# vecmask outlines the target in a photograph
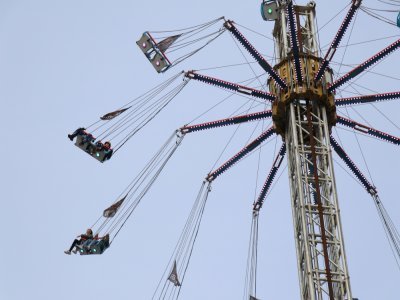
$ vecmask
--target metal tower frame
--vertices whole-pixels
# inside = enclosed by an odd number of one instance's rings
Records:
[[[288,150],[288,166],[295,240],[297,256],[301,299],[352,299],[348,272],[344,247],[343,238],[332,158],[329,139],[329,131],[325,108],[315,103],[303,100],[298,100],[290,104],[288,115],[288,126],[286,134],[286,146]]]
[[[301,298],[305,300],[340,299],[352,299],[342,229],[330,143],[330,124],[326,110],[326,102],[306,96],[301,93],[301,89],[310,90],[316,85],[314,79],[312,55],[319,57],[316,27],[315,22],[315,3],[311,2],[306,6],[293,6],[292,1],[286,3],[280,3],[278,18],[275,24],[274,34],[279,58],[278,64],[287,64],[289,70],[289,95],[290,101],[286,107],[285,128],[281,130],[288,150],[288,166],[293,220]],[[322,94],[327,96],[326,85],[330,83],[331,73],[329,69],[322,84]]]

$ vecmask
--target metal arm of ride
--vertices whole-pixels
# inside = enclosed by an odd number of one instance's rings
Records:
[[[281,165],[283,160],[286,153],[286,145],[287,144],[283,143],[277,156],[276,157],[272,167],[268,176],[258,197],[256,202],[254,203],[253,207],[253,211],[258,211],[260,210],[262,206],[266,196]]]
[[[298,39],[296,27],[294,10],[292,1],[290,1],[287,6],[288,24],[289,24],[290,38],[293,55],[294,57],[295,73],[297,81],[300,83],[303,81],[303,77],[300,58],[299,53],[299,41]]]
[[[400,145],[400,138],[393,136],[381,131],[375,129],[364,125],[349,119],[339,116],[337,118],[337,122],[343,125],[354,129],[358,131],[372,136],[394,144],[396,145]]]
[[[377,192],[376,188],[370,183],[358,168],[355,164],[346,153],[344,150],[332,136],[331,135],[330,140],[331,144],[334,150],[350,169],[364,187],[369,194],[373,195],[377,193]]]
[[[254,113],[223,119],[210,122],[188,126],[184,126],[180,128],[180,132],[184,134],[192,132],[221,127],[225,126],[238,124],[246,122],[260,120],[266,118],[272,117],[272,110],[266,110],[266,111]]]
[[[251,152],[256,148],[263,142],[273,135],[275,131],[273,127],[272,127],[265,131],[258,137],[246,146],[240,151],[221,166],[219,168],[212,172],[210,172],[206,178],[207,181],[211,182],[213,181],[220,175],[239,161],[245,156]]]
[[[391,100],[395,99],[400,98],[400,92],[389,92],[391,93],[386,93],[370,95],[361,96],[345,98],[337,99],[335,101],[336,106],[345,106],[355,104],[361,104],[375,102],[387,100]]]
[[[200,81],[213,85],[238,92],[247,95],[267,100],[271,102],[275,100],[275,96],[269,93],[259,90],[240,85],[215,78],[203,75],[198,74],[193,71],[189,71],[185,73],[185,77],[190,79],[194,79]]]
[[[331,144],[337,153],[352,171],[365,188],[367,192],[371,195],[373,199],[379,214],[386,233],[389,239],[389,243],[393,251],[396,261],[400,256],[400,236],[394,224],[379,198],[377,190],[365,177],[355,165],[351,159],[347,155],[344,151],[338,144],[335,139],[331,136],[330,138]]]
[[[329,48],[315,77],[315,81],[316,81],[320,80],[323,76],[325,71],[332,59],[342,39],[352,20],[358,8],[360,7],[362,0],[353,0],[352,4],[335,37],[331,44],[330,48]]]
[[[234,25],[233,23],[234,22],[229,20],[224,23],[225,28],[227,28],[233,35],[244,47],[254,58],[259,64],[274,80],[282,89],[286,89],[287,85],[285,81],[280,77],[272,67],[262,56],[238,30]]]
[[[390,45],[361,64],[354,69],[343,76],[334,82],[328,89],[331,92],[345,83],[354,78],[373,65],[400,47],[400,39],[398,39],[398,40]]]

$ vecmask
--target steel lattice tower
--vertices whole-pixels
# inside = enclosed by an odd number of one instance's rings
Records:
[[[325,72],[324,77],[319,83],[314,80],[319,64],[318,46],[315,22],[315,4],[311,2],[306,6],[280,5],[275,25],[274,34],[279,61],[275,68],[288,85],[286,90],[277,91],[278,98],[273,107],[273,113],[276,129],[284,138],[288,152],[288,165],[292,210],[301,296],[302,299],[352,299],[344,246],[330,142],[330,129],[336,117],[333,94],[326,89],[331,83],[332,73],[328,68]],[[270,88],[275,91],[277,88],[271,80]]]

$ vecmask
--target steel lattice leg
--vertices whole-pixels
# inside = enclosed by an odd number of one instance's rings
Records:
[[[291,191],[292,210],[293,216],[301,296],[305,300],[338,299],[352,299],[350,287],[342,233],[329,138],[329,133],[325,107],[300,100],[296,100],[288,106],[288,125],[286,133],[286,143],[288,151],[289,178]]]

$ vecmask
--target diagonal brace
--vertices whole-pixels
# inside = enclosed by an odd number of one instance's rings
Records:
[[[290,38],[293,55],[294,59],[295,73],[297,81],[300,83],[303,81],[303,77],[300,58],[299,51],[299,41],[298,39],[296,27],[294,10],[292,1],[291,0],[288,4],[287,9],[288,21],[290,34]]]
[[[316,81],[320,80],[323,76],[326,69],[333,58],[334,55],[342,39],[352,20],[358,8],[360,7],[362,0],[353,0],[353,2],[351,6],[336,35],[329,48],[315,77],[315,81]]]
[[[234,91],[247,95],[259,98],[273,102],[276,98],[274,95],[263,91],[251,88],[234,83],[229,82],[215,78],[203,75],[198,74],[193,71],[189,71],[185,73],[185,77],[190,79],[194,79],[200,81],[213,85]]]
[[[336,106],[345,106],[355,104],[362,104],[376,102],[380,101],[391,100],[400,98],[400,92],[389,92],[391,93],[386,93],[370,95],[361,96],[345,98],[337,99],[335,101]]]
[[[250,43],[234,25],[232,21],[229,20],[224,23],[225,28],[227,28],[233,35],[244,47],[260,65],[274,80],[282,89],[286,89],[287,85],[285,81],[280,77],[272,67],[262,56]]]
[[[246,146],[221,166],[219,168],[212,172],[210,172],[206,178],[207,181],[211,182],[217,178],[220,175],[239,161],[248,154],[258,147],[261,143],[265,141],[275,133],[275,131],[273,127],[272,127],[265,131],[258,137]]]
[[[364,125],[349,119],[339,116],[337,118],[337,122],[343,125],[354,129],[358,131],[372,136],[394,144],[396,145],[400,145],[400,138],[393,136],[381,131],[375,129]]]
[[[334,150],[345,163],[357,178],[363,186],[367,191],[367,192],[371,194],[375,194],[377,193],[376,189],[366,178],[351,159],[350,158],[344,150],[332,136],[331,135],[330,140],[331,144]]]
[[[283,160],[286,153],[286,145],[287,144],[283,143],[276,157],[272,167],[268,176],[258,197],[256,202],[255,202],[253,207],[253,211],[258,211],[260,210],[262,206],[266,196],[270,188],[281,165]]]
[[[231,125],[239,124],[247,122],[259,120],[267,118],[272,117],[272,110],[267,110],[262,112],[254,113],[223,119],[210,122],[199,124],[181,127],[180,131],[184,134],[192,132],[221,127]]]
[[[399,39],[378,53],[373,56],[369,59],[358,66],[334,82],[328,89],[331,93],[332,92],[336,89],[350,80],[354,78],[373,65],[388,55],[396,50],[400,47],[400,39]]]

